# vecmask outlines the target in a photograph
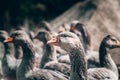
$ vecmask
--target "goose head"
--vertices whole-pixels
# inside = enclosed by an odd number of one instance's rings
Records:
[[[3,41],[6,43],[8,43],[12,42],[16,44],[22,45],[22,44],[27,42],[27,40],[30,40],[29,37],[25,31],[20,30],[16,31],[13,31],[15,32],[11,33],[10,37],[9,37]]]
[[[79,38],[73,33],[69,32],[65,31],[67,32],[62,32],[58,34],[58,35],[53,37],[52,39],[47,42],[49,44],[59,46],[66,51],[68,51],[72,48],[77,47],[77,46],[80,42]]]
[[[87,33],[83,24],[76,20],[72,22],[70,28],[70,32],[76,33],[79,37],[80,34],[80,37],[83,33],[83,35],[87,34]]]
[[[108,35],[102,40],[101,44],[105,46],[106,48],[111,49],[117,48],[120,47],[120,43],[118,39],[110,35]]]
[[[70,28],[70,31],[73,32],[76,30],[80,30],[78,31],[82,30],[83,23],[82,25],[79,21],[75,20],[76,21],[72,21]]]

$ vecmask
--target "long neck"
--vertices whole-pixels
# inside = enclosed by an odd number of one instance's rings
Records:
[[[86,40],[84,35],[81,35],[80,38],[82,44],[85,52],[86,54],[87,49],[87,45]]]
[[[70,80],[87,80],[87,64],[85,58],[85,54],[83,48],[80,48],[79,46],[75,48],[72,48],[69,56],[70,56],[71,66],[71,73]]]
[[[33,71],[34,70],[35,62],[35,51],[33,50],[35,50],[31,41],[29,40],[27,40],[23,42],[21,46],[23,50],[23,54],[22,61],[18,68],[17,69],[17,74],[16,72],[17,78],[17,80],[26,80],[26,73],[30,71]]]
[[[80,40],[83,46],[83,48],[86,54],[87,49],[87,47],[86,38],[84,32],[82,32],[82,33],[76,30],[75,31],[71,31],[75,33],[76,33]]]
[[[112,59],[110,53],[108,52],[109,50],[110,49],[106,48],[104,44],[101,44],[100,48],[99,49],[99,58],[101,67],[105,67],[115,72],[117,76],[118,74],[118,72],[117,67],[115,63]]]
[[[82,33],[83,39],[85,44],[83,45],[85,45],[86,49],[90,49],[91,45],[91,39],[89,38],[91,38],[86,27],[84,25],[82,28],[81,26],[80,32]]]
[[[16,59],[22,59],[23,53],[21,46],[19,45],[14,44],[15,48],[15,55]]]
[[[44,47],[44,51],[41,61],[40,67],[43,68],[46,63],[50,61],[57,61],[56,51],[55,47],[51,45],[51,46],[47,44],[45,44]]]
[[[10,55],[14,55],[14,47],[12,43],[4,43],[5,50],[4,55],[4,56],[8,54]]]
[[[31,41],[27,40],[28,41],[24,41],[26,42],[22,44],[23,52],[23,56],[22,61],[20,65],[20,67],[23,69],[21,70],[27,71],[32,70],[34,68],[35,64],[35,51],[33,50],[35,50],[33,46],[33,43]]]
[[[13,43],[4,43],[4,55],[3,55],[1,67],[2,67],[3,75],[4,73],[7,78],[7,76],[13,78],[11,77],[15,78],[16,77],[15,73],[16,75],[16,69],[15,71],[16,67],[16,60],[14,56],[14,48]]]

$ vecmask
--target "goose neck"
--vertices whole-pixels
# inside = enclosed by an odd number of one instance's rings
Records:
[[[32,42],[30,41],[25,41],[27,42],[23,43],[22,47],[23,51],[23,58],[21,63],[21,67],[22,66],[27,69],[33,69],[35,65],[35,51],[33,50],[35,50]]]
[[[101,44],[99,51],[99,58],[101,67],[106,67],[106,68],[111,70],[115,72],[116,74],[117,76],[118,74],[118,72],[117,67],[114,61],[113,61],[109,52],[109,49],[104,46],[106,45]]]
[[[14,44],[15,48],[15,55],[16,59],[22,59],[23,54],[21,46],[19,45]]]
[[[14,48],[12,43],[4,43],[5,50],[4,55],[9,54],[10,55],[14,55]]]
[[[71,50],[70,54],[69,57],[70,55],[71,67],[71,73],[72,73],[70,77],[70,80],[87,80],[87,63],[85,59],[85,54],[83,48],[80,48],[80,46],[72,49]],[[77,79],[74,79],[75,78]]]
[[[57,60],[56,51],[55,47],[51,45],[45,44],[44,47],[44,53],[41,61],[42,61],[40,66],[41,66],[42,69],[46,63],[50,61],[56,61]]]

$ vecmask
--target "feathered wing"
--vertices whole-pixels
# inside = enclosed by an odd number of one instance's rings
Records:
[[[110,70],[105,68],[94,68],[92,69],[88,69],[88,76],[89,80],[118,80],[118,79],[113,71]]]
[[[41,80],[67,80],[69,79],[65,78],[64,74],[58,72],[58,73],[54,71],[41,69],[36,71],[31,72],[31,75],[28,76],[27,75],[28,79]],[[62,75],[61,76],[61,74],[62,74]]]

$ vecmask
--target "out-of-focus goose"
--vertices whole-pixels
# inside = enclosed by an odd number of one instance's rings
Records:
[[[50,69],[64,73],[65,75],[69,75],[70,71],[70,66],[66,65],[68,64],[59,63],[57,60],[57,56],[56,53],[57,55],[56,51],[56,47],[52,45],[47,44],[47,41],[50,40],[51,36],[49,32],[44,30],[42,30],[39,32],[38,33],[36,36],[36,38],[43,42],[44,44],[43,50],[44,48],[43,52],[44,50],[43,55],[41,61],[40,67],[46,69]]]
[[[43,68],[46,63],[50,61],[57,61],[56,54],[56,50],[55,52],[54,46],[51,46],[47,44],[47,42],[51,37],[49,32],[44,30],[40,30],[42,31],[39,31],[37,35],[36,34],[35,38],[43,42],[43,53],[41,54],[43,54],[40,65],[40,68]]]
[[[67,80],[66,78],[59,74],[53,71],[44,69],[40,69],[35,67],[36,63],[35,65],[35,51],[34,46],[32,42],[29,38],[27,34],[23,31],[16,31],[12,33],[10,37],[5,40],[4,42],[9,43],[7,42],[12,42],[17,44],[21,46],[23,49],[23,56],[22,61],[20,65],[17,69],[17,74],[16,72],[17,78],[17,80]]]
[[[89,80],[87,79],[92,80],[118,80],[118,71],[116,66],[109,53],[108,54],[109,49],[112,49],[120,47],[120,42],[115,38],[109,35],[107,36],[102,40],[99,52],[100,52],[100,63],[102,67],[100,68],[92,68],[87,70],[87,63],[85,57],[85,53],[82,45],[80,40],[79,39],[74,33],[68,32],[61,32],[59,35],[53,38],[49,41],[48,42],[49,44],[54,45],[60,46],[61,48],[68,52],[70,58],[71,66],[71,71],[70,80]]]
[[[8,37],[8,33],[5,31],[0,30],[0,40],[4,45],[4,54],[2,60],[2,71],[5,78],[5,79],[10,80],[15,80],[16,78],[16,71],[17,63],[16,59],[14,55],[14,47],[12,43],[4,43],[4,40]]]
[[[94,67],[99,67],[100,66],[99,63],[99,53],[100,52],[91,50],[91,37],[85,25],[76,20],[74,21],[72,21],[71,24],[70,32],[72,32],[76,34],[79,38],[80,39],[86,54],[86,57],[88,61],[88,67],[91,67],[89,68]]]
[[[89,34],[87,29],[85,25],[76,20],[71,22],[70,32],[72,32],[76,34],[79,38],[80,39],[86,54],[86,57],[88,62],[88,66],[89,68],[94,67],[99,67],[100,66],[99,63],[99,52],[91,50],[91,39],[90,34]],[[67,63],[65,62],[70,63],[69,56],[67,55],[63,56],[60,56],[58,59],[59,62],[64,62]]]
[[[70,32],[72,32],[76,34],[80,39],[82,43],[83,47],[85,50],[85,52],[90,49],[91,45],[91,38],[90,34],[89,34],[87,29],[85,25],[76,20],[71,22]]]

